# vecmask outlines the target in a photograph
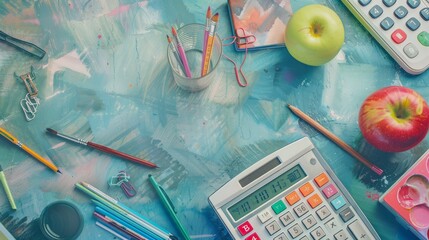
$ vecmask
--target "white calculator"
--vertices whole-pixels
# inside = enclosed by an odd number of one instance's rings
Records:
[[[315,148],[309,138],[305,137],[282,148],[268,155],[229,181],[209,197],[209,202],[233,238],[245,240],[285,240],[289,239],[310,240],[353,240],[380,239],[376,232],[350,195]]]
[[[405,71],[411,74],[417,75],[423,72],[429,68],[429,0],[341,0],[360,22]]]

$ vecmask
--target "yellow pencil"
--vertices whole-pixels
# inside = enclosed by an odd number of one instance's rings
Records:
[[[213,47],[215,36],[216,29],[217,23],[219,19],[219,15],[217,12],[211,19],[211,23],[209,35],[208,34],[206,49],[204,57],[204,64],[201,76],[203,76],[207,74],[209,70],[210,61]]]
[[[56,172],[61,173],[61,172],[54,164],[40,156],[40,155],[25,145],[16,138],[14,136],[4,129],[0,127],[0,135],[1,135],[22,149],[30,155],[45,165],[52,170]]]
[[[3,186],[5,192],[10,203],[12,209],[15,210],[17,209],[13,196],[7,182],[5,175],[1,166],[0,164],[0,181]]]

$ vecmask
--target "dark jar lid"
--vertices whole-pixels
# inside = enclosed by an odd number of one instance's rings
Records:
[[[39,220],[39,224],[41,231],[46,238],[50,240],[73,240],[77,238],[80,234],[83,228],[83,218],[81,213],[77,207],[71,203],[66,201],[57,201],[52,203],[45,207],[40,216]]]

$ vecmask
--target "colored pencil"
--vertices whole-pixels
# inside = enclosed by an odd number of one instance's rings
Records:
[[[201,73],[203,72],[204,66],[204,62],[205,54],[207,50],[207,41],[210,30],[211,20],[211,10],[210,6],[209,6],[206,13],[206,23],[204,33],[203,45],[202,54],[201,69]]]
[[[153,168],[157,168],[157,165],[149,161],[142,159],[136,157],[110,148],[102,145],[76,138],[60,133],[50,128],[46,128],[47,132],[67,140],[83,145],[91,147],[100,151],[114,155],[134,162]]]
[[[219,14],[217,13],[213,15],[213,16],[211,19],[210,29],[207,41],[206,51],[204,57],[204,63],[203,70],[201,74],[201,76],[203,76],[207,74],[209,70],[210,65],[210,61],[212,53],[215,36],[217,25],[219,18]]]
[[[21,142],[11,134],[4,129],[2,128],[0,128],[0,135],[1,135],[11,142],[13,143],[22,149],[30,155],[36,159],[55,172],[61,173],[61,171],[51,162],[47,160],[31,149]]]
[[[145,240],[147,239],[134,231],[127,227],[123,224],[105,215],[102,215],[102,214],[95,211],[93,214],[96,218],[112,227],[113,228],[117,229],[119,231],[123,232],[128,235],[134,239],[141,240]]]
[[[380,175],[383,173],[383,170],[378,167],[364,158],[364,157],[342,140],[313,119],[296,107],[289,104],[288,103],[288,108],[297,116],[306,122],[328,138],[329,139],[358,160],[377,174]]]
[[[96,200],[92,200],[92,201],[96,206],[94,211],[113,220],[122,225],[128,229],[135,232],[145,238],[147,238],[157,240],[161,240],[165,239],[161,237],[150,231],[150,230],[143,227],[133,220],[124,215],[108,206]]]
[[[177,34],[176,28],[172,27],[172,33],[174,38],[176,42],[176,46],[180,57],[182,60],[183,65],[185,69],[185,73],[188,78],[190,78],[192,77],[185,51]]]
[[[111,233],[116,237],[122,240],[129,240],[128,238],[124,237],[109,227],[105,224],[99,221],[96,221],[96,225],[105,230]]]
[[[13,196],[11,192],[8,184],[4,173],[2,168],[0,164],[0,180],[10,204],[12,209],[15,210],[17,209],[16,206]]]
[[[149,230],[143,227],[136,222],[132,220],[125,215],[122,214],[115,209],[108,206],[103,203],[96,200],[92,199],[92,201],[96,206],[95,211],[98,213],[108,217],[114,220],[124,226],[148,238],[154,238],[158,240],[161,240],[162,238],[158,236]]]
[[[100,202],[116,212],[121,215],[128,219],[138,226],[140,226],[139,230],[140,228],[144,232],[148,232],[155,235],[159,237],[158,238],[166,240],[174,238],[172,234],[152,224],[147,220],[143,218],[136,213],[132,210],[117,201],[88,183],[81,182],[75,184],[75,187],[88,195],[99,202]]]

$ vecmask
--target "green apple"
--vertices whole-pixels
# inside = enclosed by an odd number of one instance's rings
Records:
[[[344,28],[341,20],[335,12],[326,6],[318,4],[314,4],[305,6],[296,11],[289,20],[285,32],[285,44],[290,54],[297,60],[305,64],[313,66],[319,66],[328,62],[336,56],[344,43]]]

